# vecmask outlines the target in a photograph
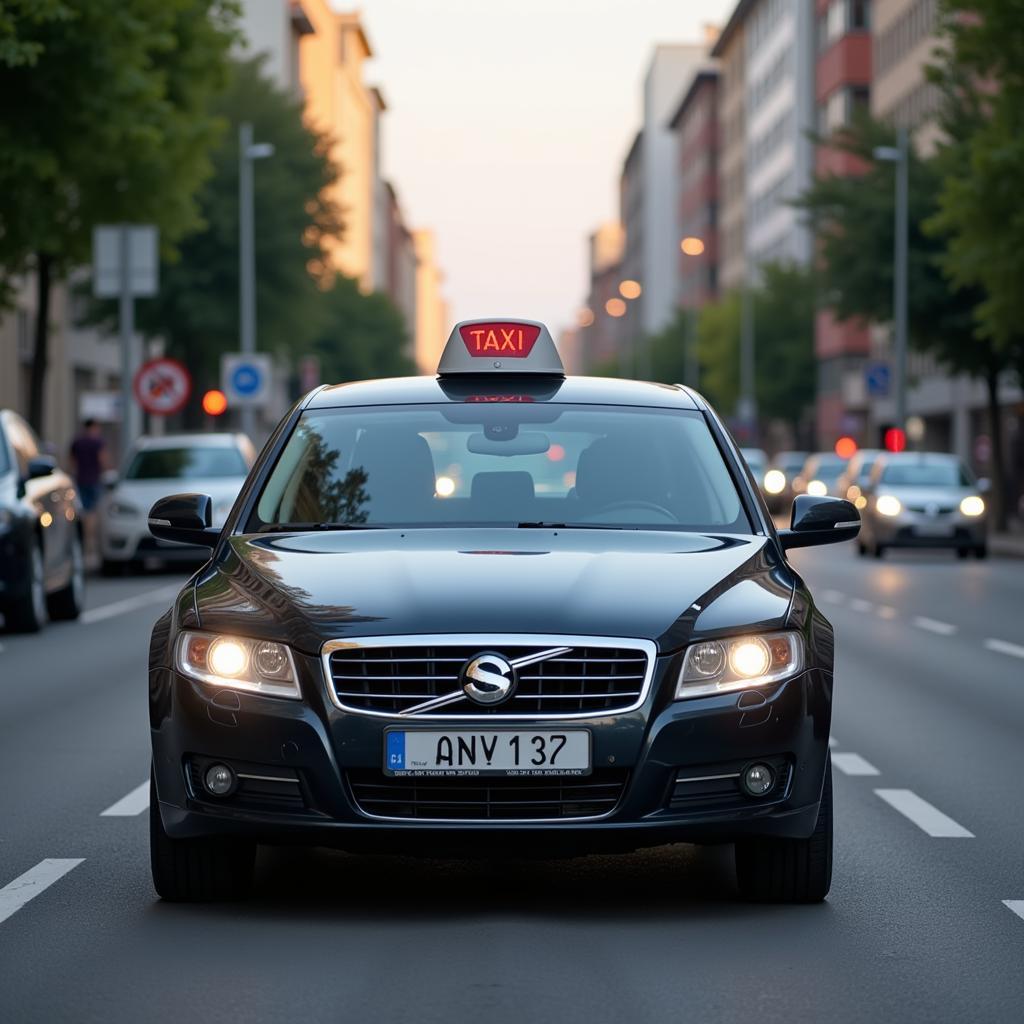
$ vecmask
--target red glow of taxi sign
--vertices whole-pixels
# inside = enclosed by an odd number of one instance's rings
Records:
[[[518,403],[530,403],[534,402],[534,397],[526,395],[473,395],[465,397],[465,401],[469,403],[493,403],[497,402]]]
[[[211,389],[204,394],[202,400],[202,407],[205,413],[211,416],[220,416],[227,410],[227,399],[224,393],[217,389]]]
[[[835,453],[841,458],[846,459],[851,458],[857,451],[858,446],[855,440],[851,437],[847,436],[842,436],[836,442],[834,448]]]
[[[541,331],[540,325],[508,322],[484,322],[461,325],[459,329],[463,341],[470,356],[478,357],[524,358],[528,357]]]
[[[906,434],[901,428],[893,427],[887,429],[884,434],[884,446],[887,451],[894,452],[903,452],[906,448]]]

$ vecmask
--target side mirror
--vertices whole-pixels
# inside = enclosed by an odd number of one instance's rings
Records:
[[[796,497],[792,506],[791,528],[779,531],[779,538],[784,549],[840,542],[853,539],[858,535],[860,527],[860,515],[854,504],[846,500],[832,497],[819,497],[803,494]]]
[[[161,498],[150,509],[148,520],[150,534],[159,539],[180,543],[212,547],[216,544],[221,529],[212,527],[212,498],[206,494],[184,493]]]
[[[38,455],[28,460],[27,465],[26,479],[30,480],[52,475],[57,469],[57,461],[52,455]]]

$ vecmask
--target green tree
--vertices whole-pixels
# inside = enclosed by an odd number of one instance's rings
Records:
[[[274,145],[273,156],[257,162],[254,169],[255,247],[258,345],[261,349],[293,356],[307,350],[328,313],[320,285],[325,283],[326,247],[342,234],[342,212],[323,190],[339,173],[327,155],[327,139],[303,125],[300,103],[261,74],[262,59],[232,63],[226,88],[211,111],[229,127],[211,154],[213,173],[197,196],[203,226],[182,240],[174,257],[163,262],[159,295],[139,304],[138,325],[148,335],[165,339],[168,353],[185,361],[201,385],[211,386],[219,379],[220,354],[237,349],[239,309],[239,236],[238,125],[245,121],[252,122],[255,141]]]
[[[220,128],[208,109],[210,98],[223,84],[226,55],[234,37],[235,0],[15,0],[7,0],[0,15],[0,285],[0,301],[10,298],[10,279],[31,269],[36,275],[37,309],[28,416],[38,428],[43,418],[43,389],[47,367],[51,284],[89,260],[92,228],[96,223],[128,221],[157,223],[167,249],[200,221],[194,194],[211,169],[206,155]]]
[[[855,177],[819,176],[797,204],[808,211],[819,243],[821,295],[840,320],[890,322],[893,314],[894,185],[892,164],[874,162],[873,148],[894,143],[890,127],[863,117],[828,143],[862,159],[864,174]],[[966,373],[986,382],[993,443],[993,502],[998,523],[1004,522],[1005,468],[997,392],[1000,373],[1007,368],[1007,351],[977,328],[976,314],[986,295],[979,286],[949,279],[943,268],[952,239],[935,221],[946,168],[957,155],[953,152],[923,160],[911,147],[909,155],[908,320],[910,343],[916,348],[931,354],[952,373]],[[950,108],[946,115],[946,129],[954,138],[968,114],[965,108]]]
[[[414,363],[407,353],[409,340],[403,317],[386,296],[379,293],[363,295],[353,280],[339,276],[331,289],[321,294],[323,313],[320,326],[310,350],[320,358],[322,380],[340,382],[416,373]]]
[[[809,271],[792,264],[770,263],[761,267],[761,284],[752,293],[755,334],[755,388],[760,419],[786,421],[798,435],[813,401],[815,381],[813,330],[815,303],[815,279]],[[679,382],[686,378],[686,352],[696,330],[701,391],[719,408],[728,412],[736,408],[739,396],[739,355],[743,300],[736,290],[703,307],[696,317],[683,309],[666,329],[649,340],[654,379]]]

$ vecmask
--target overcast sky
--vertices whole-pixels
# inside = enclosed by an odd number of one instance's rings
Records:
[[[380,86],[390,109],[385,115],[384,168],[398,190],[409,225],[435,228],[453,320],[483,315],[514,315],[545,320],[554,331],[571,322],[586,292],[586,237],[596,224],[617,214],[617,178],[622,159],[639,122],[641,81],[654,44],[700,41],[705,23],[723,23],[735,0],[362,0],[363,22],[376,56],[367,67],[367,80]],[[340,11],[352,5],[331,0]]]

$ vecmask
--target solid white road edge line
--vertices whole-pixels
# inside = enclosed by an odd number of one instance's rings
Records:
[[[71,858],[67,859],[45,859],[0,889],[0,924],[26,904],[82,862],[85,858]]]
[[[1017,899],[1015,900],[1003,900],[1002,903],[1015,914],[1022,919],[1024,919],[1024,899]]]
[[[957,632],[957,626],[937,620],[921,616],[915,616],[912,621],[913,625],[923,630],[940,635],[947,636],[952,635]]]
[[[877,789],[873,792],[901,813],[930,836],[940,838],[975,838],[972,833],[910,790],[904,789]]]
[[[846,775],[853,776],[878,776],[880,771],[858,754],[854,753],[832,753],[832,764]]]
[[[992,651],[1024,659],[1024,646],[1012,643],[995,638],[987,638],[984,642],[985,648]]]
[[[149,808],[149,780],[147,780],[105,810],[101,812],[101,816],[136,816]]]
[[[136,610],[141,607],[169,600],[180,591],[182,584],[176,584],[149,591],[115,602],[82,612],[77,621],[82,624],[88,625]]]

